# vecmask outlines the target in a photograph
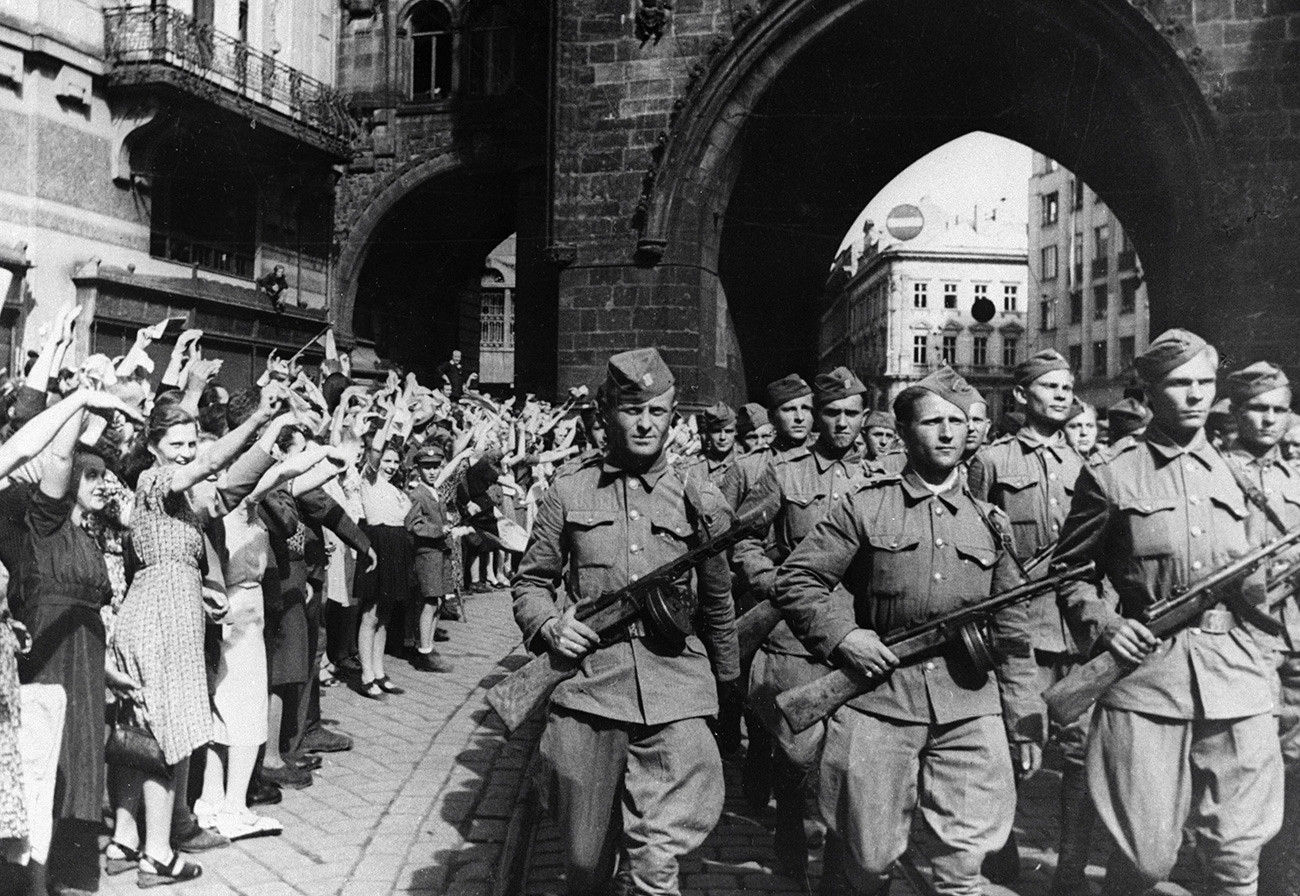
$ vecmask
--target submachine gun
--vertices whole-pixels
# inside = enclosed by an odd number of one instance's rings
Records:
[[[934,619],[884,637],[882,642],[900,659],[900,665],[907,665],[939,653],[953,645],[960,645],[976,668],[983,672],[993,671],[999,661],[999,654],[988,628],[989,620],[1000,611],[1054,591],[1066,583],[1091,576],[1095,568],[1093,563],[1086,562],[1026,583],[970,605],[959,608]],[[780,712],[795,732],[801,732],[829,716],[845,703],[872,690],[884,679],[865,676],[856,671],[836,669],[821,678],[781,693],[776,700]]]
[[[1261,547],[1248,552],[1188,587],[1176,589],[1172,595],[1149,606],[1139,619],[1157,638],[1164,639],[1191,625],[1206,611],[1221,603],[1225,604],[1241,619],[1272,635],[1281,632],[1280,624],[1262,608],[1245,600],[1239,588],[1243,580],[1271,558],[1300,541],[1300,527]],[[1074,721],[1113,685],[1138,667],[1123,663],[1107,650],[1094,657],[1045,691],[1043,695],[1052,721],[1063,725]],[[1293,559],[1284,571],[1273,573],[1270,577],[1266,607],[1289,598],[1292,591],[1291,580],[1300,570],[1300,560]]]
[[[675,582],[705,560],[726,551],[754,532],[763,530],[772,520],[772,510],[763,505],[734,523],[726,532],[701,542],[690,550],[620,589],[606,593],[577,611],[576,618],[592,628],[602,639],[602,647],[617,640],[629,622],[639,618],[649,631],[668,643],[683,643],[692,630],[694,601],[677,587]],[[536,710],[545,704],[554,688],[576,674],[582,661],[555,656],[549,649],[509,675],[488,692],[487,701],[509,731],[513,731]]]

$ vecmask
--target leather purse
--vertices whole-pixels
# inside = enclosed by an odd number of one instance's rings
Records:
[[[105,747],[105,761],[109,765],[133,768],[153,778],[169,782],[172,778],[172,767],[167,763],[162,749],[149,727],[141,721],[133,703],[119,699],[117,715]]]

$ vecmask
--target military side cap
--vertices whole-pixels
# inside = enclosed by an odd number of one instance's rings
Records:
[[[1214,416],[1227,417],[1231,416],[1231,401],[1227,398],[1223,398],[1213,403],[1208,412],[1207,416]]]
[[[1190,360],[1208,347],[1208,343],[1199,336],[1184,329],[1174,328],[1164,332],[1150,344],[1146,352],[1134,359],[1134,366],[1142,381],[1149,384],[1157,382],[1168,373]]]
[[[896,431],[897,427],[895,416],[885,411],[873,410],[867,417],[863,427],[865,429],[874,428],[883,428]]]
[[[1060,353],[1053,349],[1045,349],[1034,354],[1018,364],[1014,370],[1014,380],[1016,385],[1025,386],[1047,373],[1060,370],[1070,370],[1069,363]]]
[[[790,374],[767,385],[768,407],[774,409],[791,400],[812,394],[812,388],[797,374]]]
[[[813,389],[814,402],[819,405],[823,405],[867,392],[866,387],[857,376],[845,367],[841,366],[827,373],[819,374],[815,379]]]
[[[756,403],[747,403],[740,408],[737,423],[738,431],[743,435],[758,429],[763,426],[770,425],[770,421],[767,409]]]
[[[972,405],[983,400],[968,382],[949,366],[945,365],[901,392],[893,404],[897,416],[900,399],[919,390],[930,392],[959,407],[967,416]]]
[[[1110,407],[1107,412],[1107,421],[1109,431],[1113,440],[1141,429],[1149,423],[1152,415],[1148,407],[1132,398],[1125,398]]]
[[[723,402],[719,402],[701,411],[701,422],[705,431],[719,431],[736,423],[736,413],[730,406]]]
[[[1240,370],[1230,373],[1227,378],[1227,391],[1231,400],[1236,403],[1241,403],[1266,392],[1291,385],[1284,371],[1267,361],[1259,361]]]
[[[442,463],[446,458],[446,453],[442,445],[435,442],[423,444],[414,454],[412,461],[417,466],[428,463],[437,464]]]
[[[627,402],[643,402],[661,395],[673,387],[675,381],[673,375],[655,348],[639,348],[615,354],[609,359],[604,387],[608,396],[614,401]]]
[[[1075,396],[1070,406],[1066,418],[1067,422],[1076,418],[1084,413],[1088,406]]]

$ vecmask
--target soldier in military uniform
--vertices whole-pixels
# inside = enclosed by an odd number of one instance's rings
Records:
[[[724,496],[734,509],[744,503],[753,485],[773,459],[780,454],[805,445],[813,424],[812,390],[798,374],[790,374],[769,384],[766,388],[768,400],[768,417],[774,429],[773,439],[767,448],[740,457],[725,477],[720,487]]]
[[[735,411],[725,403],[719,402],[701,412],[699,419],[702,443],[701,453],[682,465],[682,472],[706,480],[715,486],[719,486],[735,462],[735,448],[737,429]]]
[[[771,443],[774,433],[774,429],[769,419],[768,412],[763,405],[751,402],[742,405],[737,414],[738,457],[762,451]]]
[[[1107,412],[1108,445],[1115,445],[1128,436],[1142,436],[1151,418],[1150,408],[1133,397],[1125,397],[1110,407]]]
[[[974,397],[969,401],[967,410],[968,422],[968,427],[964,458],[967,465],[985,444],[991,424],[987,402],[973,386]]]
[[[897,426],[893,415],[885,411],[875,410],[869,413],[863,426],[862,431],[865,449],[863,454],[867,460],[873,461],[895,452],[897,448]]]
[[[1066,440],[1085,463],[1093,463],[1098,457],[1098,424],[1096,408],[1091,404],[1082,401],[1076,397],[1072,403],[1064,429]]]
[[[1072,493],[1083,463],[1062,432],[1073,402],[1074,377],[1065,358],[1050,348],[1035,354],[1015,367],[1013,397],[1026,420],[1016,434],[1001,437],[980,451],[969,465],[968,477],[972,494],[1005,510],[1012,526],[1016,561],[1025,565],[1056,541],[1069,511]],[[1058,863],[1052,886],[1055,894],[1086,893],[1085,873],[1093,818],[1085,781],[1086,722],[1053,733],[1062,751],[1064,763],[1059,809],[1061,826]],[[1077,663],[1077,652],[1062,619],[1053,594],[1032,601],[1029,609],[1034,653],[1040,672],[1041,689],[1046,689]],[[985,871],[993,881],[1010,882],[1018,876],[1018,859],[1014,838]],[[1046,567],[1027,570],[1031,576],[1042,575]]]
[[[1107,874],[1106,893],[1135,894],[1166,878],[1175,865],[1185,825],[1195,838],[1212,893],[1253,896],[1261,847],[1279,830],[1282,814],[1283,771],[1277,733],[1271,644],[1224,606],[1207,611],[1196,624],[1161,642],[1138,619],[1146,607],[1209,574],[1249,548],[1247,500],[1223,457],[1207,442],[1203,424],[1216,392],[1217,352],[1196,335],[1177,328],[1160,335],[1134,364],[1145,386],[1153,417],[1144,437],[1126,440],[1080,474],[1071,508],[1052,562],[1094,561],[1119,594],[1120,606],[1115,609],[1090,582],[1071,583],[1060,595],[1069,624],[1085,651],[1109,650],[1118,661],[1137,668],[1098,698],[1087,751],[1088,786],[1098,814],[1116,843]]]
[[[1289,423],[1292,392],[1287,375],[1275,365],[1262,361],[1229,374],[1226,384],[1236,425],[1237,441],[1224,455],[1231,469],[1255,495],[1255,500],[1248,498],[1247,534],[1252,547],[1258,547],[1300,525],[1300,473],[1282,457],[1279,445]],[[1295,887],[1285,880],[1300,848],[1296,833],[1300,830],[1300,697],[1300,604],[1292,597],[1278,610],[1282,624],[1280,678],[1282,703],[1279,721],[1282,753],[1287,775],[1283,832],[1265,847],[1260,862],[1260,891],[1271,896],[1290,896]]]
[[[866,477],[855,444],[865,417],[862,397],[867,388],[849,370],[841,367],[815,378],[813,397],[818,437],[812,447],[796,447],[774,458],[739,511],[743,516],[752,505],[780,496],[769,538],[757,537],[741,541],[733,551],[733,569],[738,583],[763,599],[775,598],[776,568],[826,512]],[[808,847],[805,824],[810,774],[821,737],[821,725],[796,735],[775,710],[775,695],[824,674],[822,666],[781,622],[773,630],[754,659],[749,685],[750,704],[776,743],[772,779],[776,800],[775,851],[779,870],[798,879],[806,874]]]
[[[701,563],[695,574],[699,632],[677,646],[636,619],[621,633],[600,637],[575,617],[577,607],[623,586],[689,550],[693,543],[726,530],[731,514],[714,487],[684,479],[669,465],[663,450],[674,409],[674,378],[655,349],[636,349],[610,358],[601,410],[607,425],[607,451],[561,474],[545,494],[513,590],[515,617],[530,650],[582,662],[577,675],[554,690],[539,750],[564,848],[568,894],[611,893],[617,859],[622,883],[636,894],[678,894],[678,858],[702,843],[721,815],[724,788],[721,761],[705,719],[718,711],[716,683],[732,681],[740,674],[729,578],[725,556]],[[557,586],[567,568],[572,594],[557,596]],[[690,589],[689,574],[677,586]]]
[[[890,865],[907,849],[913,815],[918,808],[941,847],[933,853],[934,889],[945,896],[981,892],[980,865],[986,853],[1007,840],[1016,806],[1013,763],[1029,770],[1039,766],[1043,710],[1029,653],[1026,609],[1020,605],[1000,613],[991,625],[1004,655],[994,675],[978,671],[964,652],[956,648],[922,663],[902,667],[881,638],[1022,583],[1023,579],[1005,548],[1011,530],[1003,511],[971,497],[957,468],[964,449],[967,421],[961,402],[970,386],[947,368],[902,391],[893,405],[909,460],[901,475],[871,479],[833,505],[778,570],[774,591],[786,621],[816,659],[885,680],[837,711],[827,725],[819,783],[819,803],[829,830],[823,893],[881,894],[888,885]]]

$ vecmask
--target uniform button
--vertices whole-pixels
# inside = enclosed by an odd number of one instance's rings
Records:
[[[935,515],[942,515],[943,511],[942,507],[941,507],[936,504],[934,507],[934,511]]]
[[[639,545],[635,544],[631,544],[629,548],[630,552],[635,553],[639,551],[640,549]]]
[[[1140,509],[1144,512],[1149,512],[1152,510],[1151,509],[1150,505],[1142,505]]]
[[[839,497],[838,493],[832,493],[831,497],[834,499],[836,499]]]
[[[942,581],[942,573],[934,573],[933,577],[936,582]]]
[[[891,543],[890,547],[893,548],[897,548],[900,544],[896,541],[895,541]]]
[[[1194,506],[1199,505],[1200,501],[1200,497],[1192,495],[1188,499],[1190,504]]]
[[[1048,479],[1052,481],[1054,481],[1058,478],[1056,473],[1053,472],[1048,474]]]
[[[1191,536],[1196,537],[1200,536],[1202,534],[1202,530],[1198,527],[1191,527],[1189,531],[1190,531]]]
[[[1052,523],[1051,528],[1055,531],[1059,531],[1060,526],[1056,523]]]
[[[1055,506],[1059,504],[1059,503],[1058,499],[1053,497],[1049,499],[1049,501],[1050,505]]]
[[[1189,462],[1185,464],[1185,470],[1188,472],[1195,472],[1195,466]]]
[[[628,481],[628,486],[630,489],[635,490],[639,488],[639,484],[637,480],[633,479]]]
[[[928,670],[935,670],[935,665],[933,661],[927,661],[924,667]]]
[[[1192,562],[1191,567],[1194,570],[1199,570],[1203,567],[1203,563],[1198,560]]]
[[[837,477],[843,475],[841,471],[837,468],[833,471],[833,475]]]
[[[942,538],[936,538],[934,543],[936,547],[943,547],[945,543]]]
[[[635,520],[639,518],[640,514],[638,510],[632,509],[628,514],[630,519]]]
[[[629,576],[629,580],[633,582],[637,581],[639,579],[639,575],[634,573]]]

